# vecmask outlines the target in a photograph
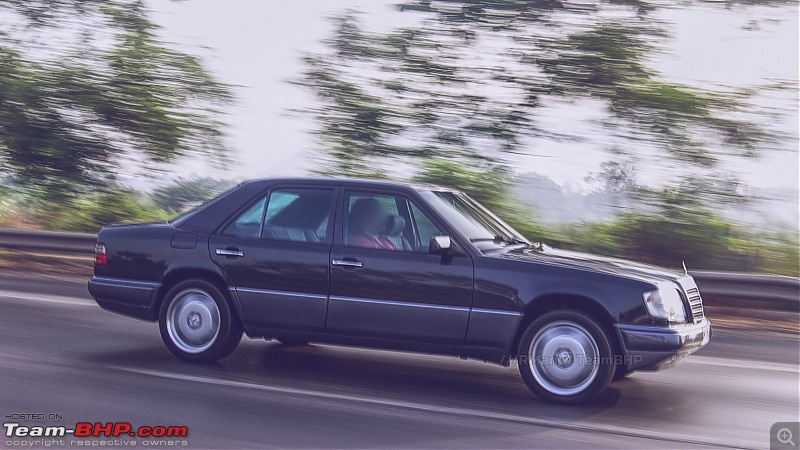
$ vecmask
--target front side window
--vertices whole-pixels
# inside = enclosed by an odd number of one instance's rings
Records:
[[[350,192],[346,197],[347,213],[344,218],[344,242],[346,246],[396,251],[427,253],[430,237],[442,233],[436,226],[415,204],[402,196],[381,194]]]
[[[413,221],[416,225],[416,232],[417,232],[420,245],[428,245],[432,237],[443,234],[439,229],[414,203],[410,204]]]

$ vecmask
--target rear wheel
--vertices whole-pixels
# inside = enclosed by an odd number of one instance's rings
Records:
[[[169,350],[176,356],[184,360],[194,362],[213,362],[225,357],[235,349],[242,337],[242,328],[224,296],[213,284],[203,280],[195,279],[181,282],[170,289],[161,305],[159,317],[159,328],[162,339]]]
[[[534,320],[523,333],[518,350],[518,360],[521,376],[532,392],[547,401],[556,403],[571,404],[583,403],[603,391],[610,382],[615,370],[611,345],[603,329],[590,317],[582,312],[568,310],[549,312]]]

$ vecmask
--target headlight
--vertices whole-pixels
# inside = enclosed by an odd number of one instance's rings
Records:
[[[646,306],[651,316],[655,318],[664,319],[674,323],[684,323],[686,320],[683,301],[678,291],[674,285],[665,285],[660,285],[658,290],[646,292],[643,295]]]

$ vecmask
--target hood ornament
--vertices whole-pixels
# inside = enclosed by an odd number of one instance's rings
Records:
[[[685,275],[688,275],[688,271],[687,267],[685,263],[685,260],[682,261],[682,266],[684,270]]]

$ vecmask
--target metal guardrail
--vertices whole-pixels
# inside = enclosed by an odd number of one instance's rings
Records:
[[[97,235],[88,233],[54,232],[49,231],[0,228],[0,248],[41,251],[69,254],[93,254],[97,237]]]
[[[762,274],[706,271],[692,271],[691,274],[694,278],[702,295],[707,301],[724,300],[743,300],[769,303],[774,308],[800,312],[800,279],[792,277]],[[86,255],[93,254],[97,234],[60,232],[0,228],[0,248],[41,251],[57,253]]]
[[[690,271],[704,299],[704,303],[721,305],[730,301],[745,300],[751,303],[755,302],[768,303],[772,308],[793,311],[800,311],[800,279],[793,277],[775,275],[729,272],[703,271]]]

